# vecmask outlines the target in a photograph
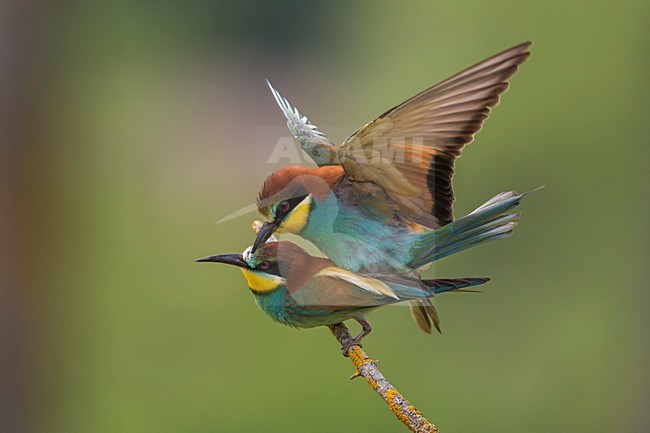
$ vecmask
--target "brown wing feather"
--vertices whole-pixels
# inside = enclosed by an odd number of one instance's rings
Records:
[[[530,42],[526,42],[487,59],[427,89],[388,111],[372,122],[363,127],[345,141],[339,151],[339,158],[345,170],[347,179],[355,181],[372,181],[383,187],[402,212],[418,223],[434,228],[447,224],[453,220],[452,206],[454,199],[452,181],[455,160],[461,153],[463,147],[472,141],[493,107],[497,105],[501,95],[509,86],[507,81],[530,55]]]

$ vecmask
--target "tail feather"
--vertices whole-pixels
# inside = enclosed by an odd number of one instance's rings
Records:
[[[459,240],[455,242],[445,243],[441,244],[438,248],[433,251],[434,260],[440,259],[452,254],[456,253],[480,244],[484,242],[506,238],[512,236],[514,230],[519,222],[512,221],[500,224],[494,227],[480,227],[465,235]],[[512,214],[518,219],[519,214]]]
[[[424,235],[412,251],[413,259],[409,265],[412,269],[419,269],[436,260],[488,241],[505,238],[511,236],[522,213],[510,213],[510,211],[519,205],[521,198],[539,189],[521,194],[511,191],[498,194],[466,216],[456,221]],[[431,333],[432,326],[441,332],[439,315],[430,299],[418,299],[410,301],[412,316],[420,328],[427,333]],[[458,292],[473,291],[464,288],[486,283],[490,278],[465,278],[463,279],[447,279],[423,280],[424,284],[435,294],[454,291]]]
[[[422,280],[423,284],[437,294],[453,291],[459,291],[467,287],[476,286],[486,283],[491,280],[489,277],[477,278],[467,277],[469,278],[441,279],[430,279]]]
[[[434,326],[439,333],[442,334],[441,325],[441,321],[436,308],[433,303],[430,299],[422,300],[423,307]]]
[[[431,322],[422,304],[422,300],[418,299],[419,300],[413,300],[408,303],[410,307],[412,316],[416,323],[420,328],[423,331],[430,334],[432,329]]]
[[[430,299],[425,298],[410,301],[411,312],[414,319],[420,328],[426,333],[430,334],[432,331],[432,325],[437,329],[439,333],[442,333],[440,325],[440,319],[435,307]]]
[[[414,319],[420,328],[425,332],[430,334],[432,331],[432,325],[442,334],[440,317],[430,298],[424,298],[410,301],[411,312]],[[430,289],[436,294],[453,291],[473,291],[464,289],[467,287],[479,285],[488,282],[491,278],[460,278],[458,279],[442,279],[422,280],[425,286]]]
[[[428,233],[424,234],[412,252],[414,259],[408,265],[412,268],[417,268],[463,250],[488,241],[509,237],[517,225],[516,221],[522,213],[508,213],[520,204],[520,199],[531,192],[520,194],[513,191],[498,194],[468,215],[447,225]]]

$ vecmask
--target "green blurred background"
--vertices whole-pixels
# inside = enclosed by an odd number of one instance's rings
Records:
[[[405,430],[364,382],[347,380],[353,369],[326,328],[299,331],[275,324],[258,310],[237,269],[195,264],[193,259],[212,253],[241,251],[253,241],[249,225],[255,213],[215,226],[219,218],[252,202],[263,178],[273,169],[257,162],[265,144],[286,135],[281,114],[264,83],[266,77],[337,142],[386,109],[455,72],[523,40],[534,40],[533,57],[512,80],[512,87],[456,167],[456,216],[465,214],[499,191],[547,186],[523,203],[524,218],[515,236],[444,260],[435,268],[438,276],[492,276],[486,294],[438,297],[445,335],[426,335],[417,329],[405,308],[387,308],[370,316],[375,330],[364,345],[393,383],[445,432],[647,432],[650,427],[647,267],[649,44],[650,3],[641,1],[353,2],[147,1],[2,2],[1,9],[1,183],[0,428],[2,433],[187,432],[392,432]]]

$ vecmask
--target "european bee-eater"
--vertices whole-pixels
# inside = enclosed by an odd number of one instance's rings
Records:
[[[295,139],[317,164],[316,168],[292,166],[278,170],[267,178],[259,195],[257,207],[266,220],[253,246],[253,252],[275,231],[294,233],[312,242],[338,266],[353,272],[407,273],[435,260],[489,240],[506,237],[512,233],[518,214],[506,213],[517,206],[522,195],[515,192],[501,193],[469,215],[451,224],[454,197],[451,185],[455,161],[465,145],[470,142],[509,85],[507,81],[530,55],[528,49],[531,43],[526,42],[487,59],[427,89],[388,111],[361,128],[338,148],[274,89],[270,88],[288,120],[288,125]]]
[[[258,304],[265,313],[278,322],[294,327],[307,328],[323,325],[332,325],[354,318],[364,329],[355,339],[355,345],[371,331],[371,326],[364,318],[366,313],[379,307],[410,300],[429,299],[440,293],[459,290],[487,282],[490,278],[473,278],[422,280],[416,277],[400,275],[362,275],[337,267],[331,260],[312,256],[296,244],[285,241],[270,241],[259,247],[254,254],[249,247],[243,254],[230,254],[216,255],[198,259],[197,262],[213,262],[231,264],[241,269]],[[437,316],[434,311],[431,315]]]

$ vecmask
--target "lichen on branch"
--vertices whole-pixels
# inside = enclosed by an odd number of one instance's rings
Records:
[[[342,347],[350,347],[344,355],[350,358],[356,369],[356,373],[351,378],[360,376],[364,377],[370,386],[379,394],[399,420],[409,428],[412,432],[421,433],[439,433],[438,428],[427,420],[415,407],[404,398],[401,394],[381,373],[377,367],[377,363],[368,357],[359,345],[351,345],[352,338],[347,327],[343,323],[329,326],[330,330]]]

